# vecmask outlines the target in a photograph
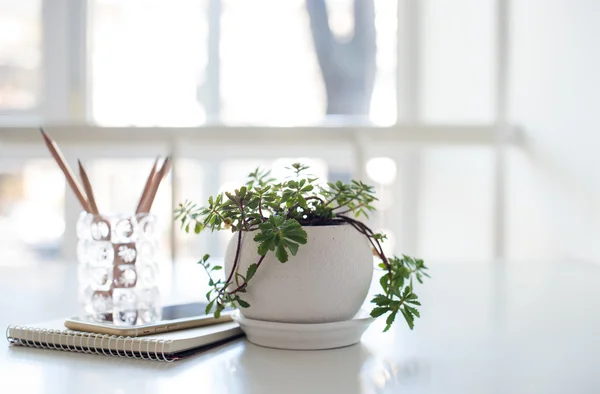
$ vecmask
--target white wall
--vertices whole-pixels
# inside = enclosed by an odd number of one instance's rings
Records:
[[[512,37],[511,64],[511,111],[513,120],[523,127],[528,139],[525,154],[515,153],[510,154],[510,173],[513,177],[510,194],[509,249],[511,257],[519,259],[553,258],[561,259],[565,257],[600,262],[600,40],[600,0],[513,0],[511,20]]]

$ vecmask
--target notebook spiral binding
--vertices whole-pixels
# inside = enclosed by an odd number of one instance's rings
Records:
[[[9,343],[22,346],[91,354],[157,361],[172,362],[179,358],[165,354],[165,347],[173,342],[169,340],[149,339],[102,334],[97,334],[66,330],[45,329],[11,325],[6,328],[6,337]],[[12,337],[10,331],[26,332],[25,339]],[[115,341],[115,347],[122,350],[110,350],[112,341]],[[65,338],[66,346],[54,338]],[[122,346],[118,345],[122,340]]]

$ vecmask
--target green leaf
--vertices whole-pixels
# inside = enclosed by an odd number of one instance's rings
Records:
[[[394,321],[397,313],[397,310],[395,310],[387,317],[386,322],[387,325],[391,325]]]
[[[271,229],[272,232],[273,224],[269,221],[259,224],[259,228],[262,232],[257,234],[254,238],[255,241],[259,242],[265,239],[270,234],[268,233]]]
[[[371,311],[370,316],[376,318],[384,314],[390,310],[386,307],[378,307],[376,308],[375,308]]]
[[[215,299],[211,301],[210,301],[206,307],[205,312],[206,315],[210,314],[211,310],[216,299]]]
[[[229,192],[225,192],[225,194],[229,200],[237,204],[239,203],[239,199],[236,196]]]
[[[197,235],[198,234],[201,232],[202,228],[202,226],[200,222],[196,222],[194,229],[194,231]]]
[[[246,275],[246,282],[248,282],[255,274],[258,267],[259,266],[255,263],[253,264],[252,264],[248,267]]]
[[[214,282],[212,278],[210,279],[209,280],[209,286],[214,286]]]
[[[412,315],[408,311],[404,309],[400,309],[400,310],[404,317],[408,325],[411,330],[414,328],[414,319]]]
[[[390,299],[384,295],[379,294],[375,296],[371,302],[374,303],[379,306],[386,305],[387,305],[390,303]]]
[[[307,203],[305,199],[302,195],[298,195],[297,197],[298,201],[298,205],[301,207],[305,208],[307,207]]]
[[[238,305],[243,308],[247,308],[250,307],[250,304],[243,300],[239,298],[237,300]]]
[[[277,246],[276,251],[276,256],[279,261],[283,263],[287,262],[289,257],[287,252],[283,244],[281,243]]]
[[[387,273],[380,278],[380,284],[383,290],[387,292],[388,289],[389,277]]]
[[[212,289],[210,290],[206,293],[206,297],[207,301],[210,301],[210,296],[213,290]]]
[[[214,317],[217,319],[219,319],[221,314],[221,312],[224,308],[222,304],[218,304],[216,309],[214,313]]]
[[[372,237],[380,241],[387,239],[387,238],[386,234],[382,233],[374,233]]]
[[[419,311],[415,308],[412,307],[408,305],[405,305],[404,308],[413,315],[420,317],[420,315]]]
[[[261,243],[260,243],[257,249],[258,254],[261,256],[263,256],[267,254],[269,250],[269,247],[270,243],[268,242],[263,242]]]
[[[222,269],[222,266],[215,266],[210,270],[213,271],[217,271]]]
[[[252,209],[256,209],[258,207],[259,203],[260,200],[257,198],[255,198],[247,204],[247,207]]]
[[[289,242],[287,242],[286,245],[289,250],[291,254],[295,256],[298,250],[299,246],[297,243]]]
[[[284,235],[285,237],[286,238],[303,245],[307,243],[307,236],[305,231],[303,230],[299,231],[293,230],[295,231],[285,231]]]
[[[395,289],[399,289],[403,287],[404,285],[404,277],[402,276],[398,276],[393,279],[392,286]]]
[[[390,303],[389,307],[393,309],[396,309],[402,305],[403,301],[393,300]]]
[[[203,262],[206,262],[210,257],[210,255],[209,254],[205,254],[203,257]]]

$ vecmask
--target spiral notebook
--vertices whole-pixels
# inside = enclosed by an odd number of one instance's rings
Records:
[[[26,327],[20,326],[9,326],[6,331],[7,340],[13,345],[82,353],[172,362],[213,346],[218,345],[243,334],[237,323],[231,322],[142,337],[127,337],[65,330],[61,319],[43,324]]]

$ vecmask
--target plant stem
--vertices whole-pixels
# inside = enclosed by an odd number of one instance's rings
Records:
[[[262,200],[263,196],[261,195],[259,198],[259,202],[258,207],[259,213],[263,222],[265,221],[265,218],[262,211]]]
[[[236,293],[248,285],[248,281],[245,281],[244,283],[232,291],[227,293],[231,294],[230,295]],[[259,268],[264,259],[265,259],[266,255],[262,256],[261,257],[257,263],[257,269]]]
[[[245,218],[244,206],[243,201],[240,201],[240,206],[239,204],[240,212],[240,232],[243,226],[247,232],[249,230],[248,227],[248,223],[246,219]]]
[[[237,269],[239,258],[241,248],[242,238],[242,234],[241,227],[239,231],[238,229],[238,241],[236,249],[236,252],[232,269],[226,281],[224,287],[219,291],[219,295],[220,294],[226,289],[232,278]]]
[[[337,216],[348,222],[360,232],[367,236],[369,241],[385,265],[390,279],[389,287],[393,286],[392,285],[393,274],[391,265],[388,260],[384,253],[380,243],[377,239],[373,237],[373,231],[367,226],[363,223],[357,220],[348,217],[343,215],[337,214]]]
[[[376,244],[374,241],[377,241],[372,237],[363,229],[358,225],[354,223],[350,222],[347,222],[356,229],[362,234],[365,235],[371,244],[373,248],[380,258],[380,259],[384,261],[384,263],[388,261],[382,250],[381,246]]]
[[[342,192],[340,191],[333,196],[335,197],[333,197],[325,203],[322,205],[326,206],[330,204],[334,201],[340,196]]]
[[[220,218],[222,222],[225,219],[221,213],[215,209],[214,209],[210,211],[212,213]],[[196,221],[197,221],[194,216],[193,220]]]

